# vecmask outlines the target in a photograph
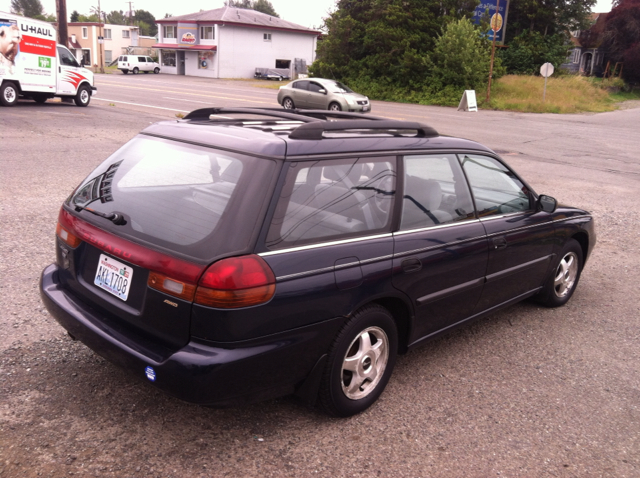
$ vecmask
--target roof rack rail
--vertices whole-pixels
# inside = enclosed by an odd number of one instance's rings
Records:
[[[439,136],[438,132],[433,128],[427,125],[417,122],[402,121],[396,120],[380,119],[377,121],[364,120],[342,121],[325,121],[305,123],[299,126],[288,135],[292,139],[299,139],[318,140],[322,139],[324,131],[345,131],[354,130],[381,131],[416,130],[416,137],[422,137],[427,138]]]
[[[182,120],[211,120],[210,115],[237,114],[248,114],[294,120],[305,122],[314,122],[320,120],[343,119],[376,120],[385,120],[386,118],[371,116],[365,116],[361,113],[321,110],[305,110],[299,109],[285,110],[281,108],[236,108],[213,107],[194,110],[186,115]],[[226,121],[222,117],[220,121]]]

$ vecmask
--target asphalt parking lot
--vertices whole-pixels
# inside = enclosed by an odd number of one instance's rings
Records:
[[[166,75],[97,75],[98,94],[87,109],[53,102],[40,105],[26,101],[13,108],[0,108],[0,258],[0,476],[165,477],[280,476],[303,477],[640,477],[640,306],[638,302],[640,221],[635,200],[640,190],[640,107],[596,115],[533,115],[487,111],[465,114],[454,109],[373,102],[374,115],[425,121],[443,133],[478,140],[500,153],[539,192],[593,212],[599,241],[572,300],[562,309],[545,309],[528,301],[458,330],[400,358],[385,394],[370,410],[349,419],[329,418],[288,397],[235,409],[210,409],[179,402],[116,368],[79,343],[73,342],[47,313],[38,296],[40,270],[53,261],[55,224],[61,203],[93,168],[148,124],[203,106],[275,106],[276,91],[239,82],[170,77]]]

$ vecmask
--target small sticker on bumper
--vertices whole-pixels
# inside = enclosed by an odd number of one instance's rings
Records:
[[[145,370],[146,377],[150,380],[150,381],[155,382],[156,378],[156,374],[155,370],[152,367],[148,366],[147,366]]]

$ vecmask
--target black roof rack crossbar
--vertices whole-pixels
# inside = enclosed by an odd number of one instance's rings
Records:
[[[381,120],[377,121],[363,120],[354,120],[350,121],[326,121],[307,123],[301,125],[291,132],[288,136],[292,139],[301,139],[318,140],[322,139],[324,131],[337,131],[364,130],[368,132],[390,132],[402,130],[415,130],[417,137],[422,137],[426,138],[440,136],[435,129],[427,125],[417,122],[390,120]]]
[[[235,108],[214,107],[210,108],[204,108],[192,111],[185,116],[182,120],[211,120],[210,115],[240,114],[247,114],[261,116],[268,116],[274,118],[286,119],[304,122],[315,122],[322,121],[321,119],[294,113],[278,108]],[[220,121],[228,121],[225,119],[220,117]],[[233,120],[238,121],[235,117]]]

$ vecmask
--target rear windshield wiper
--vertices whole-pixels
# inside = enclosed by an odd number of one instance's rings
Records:
[[[106,219],[111,221],[116,225],[123,225],[127,224],[127,222],[123,215],[120,213],[115,212],[107,213],[106,214],[84,206],[75,205],[75,210],[78,212],[82,211],[86,211],[91,213],[95,215]]]

